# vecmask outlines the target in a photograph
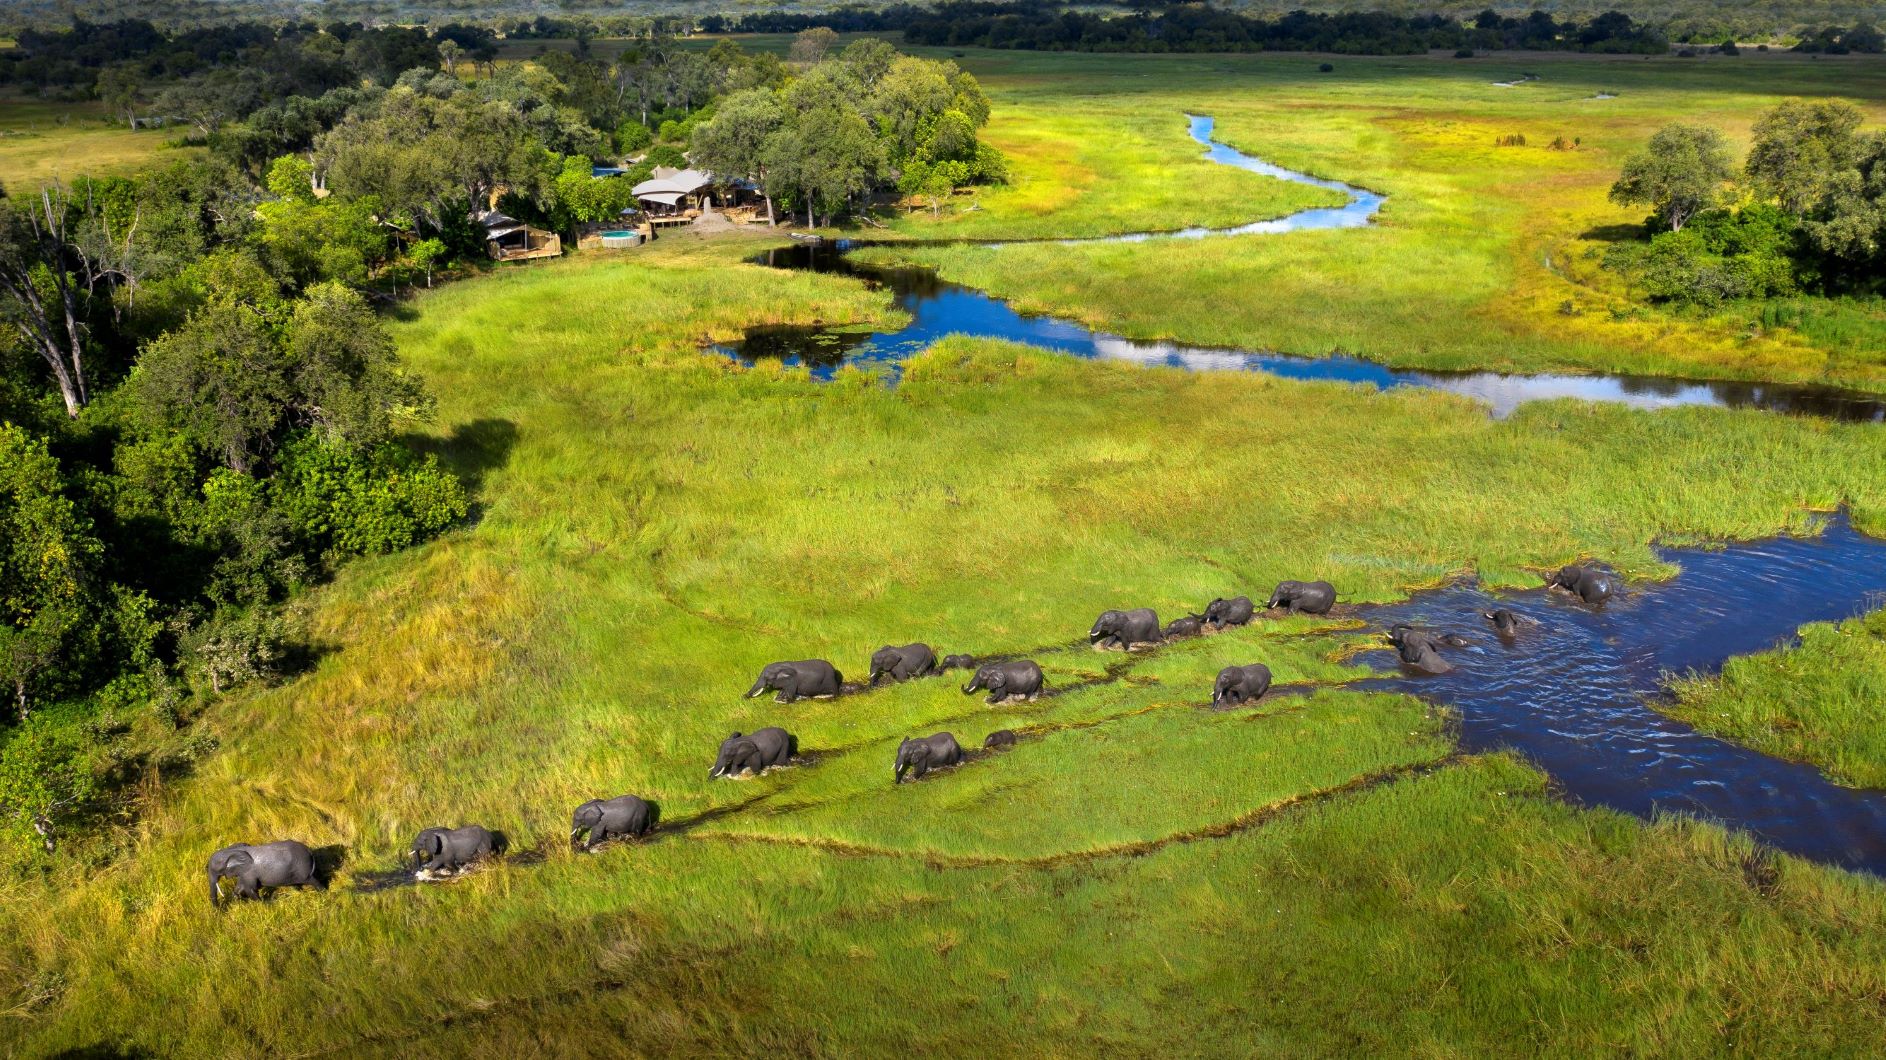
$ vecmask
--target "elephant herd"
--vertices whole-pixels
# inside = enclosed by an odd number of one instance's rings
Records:
[[[963,693],[988,691],[987,704],[1035,700],[1046,686],[1042,667],[1030,660],[1004,660],[977,666],[968,654],[938,657],[930,645],[915,643],[898,647],[886,645],[871,655],[868,688],[886,677],[898,682],[974,667]],[[222,904],[221,880],[235,880],[232,898],[257,899],[264,888],[323,886],[313,851],[300,841],[285,840],[261,844],[234,844],[213,852],[206,866],[212,907]],[[1089,640],[1096,648],[1128,650],[1250,623],[1257,609],[1250,597],[1216,598],[1200,614],[1188,615],[1162,627],[1152,608],[1104,611],[1090,629]],[[475,824],[452,829],[433,827],[420,831],[409,851],[416,877],[455,872],[504,850],[503,835]],[[584,802],[572,813],[570,843],[585,852],[611,839],[643,837],[657,824],[657,806],[633,794]],[[797,737],[779,727],[765,727],[749,733],[733,732],[720,746],[709,778],[734,777],[788,764],[798,753]],[[842,674],[827,660],[769,663],[745,695],[749,699],[774,690],[776,702],[788,704],[807,698],[834,698],[844,690]],[[901,740],[893,766],[894,784],[963,762],[967,755],[952,733]],[[1432,633],[1398,622],[1387,635],[1406,667],[1436,675],[1452,669],[1438,649],[1468,643],[1460,635]],[[1217,676],[1210,701],[1215,706],[1234,707],[1260,699],[1270,688],[1273,674],[1262,662],[1225,667]],[[1591,607],[1603,604],[1619,591],[1616,576],[1591,566],[1564,566],[1546,579],[1547,590],[1564,590]],[[1265,603],[1266,609],[1313,615],[1328,615],[1339,595],[1328,582],[1281,581]],[[1481,613],[1502,639],[1509,639],[1534,621],[1503,607]],[[983,745],[988,751],[1015,747],[1018,736],[1006,728],[987,735]]]

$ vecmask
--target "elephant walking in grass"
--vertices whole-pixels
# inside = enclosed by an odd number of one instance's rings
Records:
[[[1304,582],[1288,580],[1278,583],[1266,605],[1268,609],[1286,608],[1290,614],[1325,615],[1334,607],[1337,595],[1335,588],[1327,581]]]
[[[937,672],[955,669],[974,669],[976,664],[973,656],[966,654],[953,654],[944,657],[937,668]]]
[[[993,750],[1011,748],[1017,744],[1018,740],[1017,734],[1013,730],[1003,729],[989,734],[985,739],[983,747],[988,750]]]
[[[964,752],[953,735],[947,732],[940,732],[922,739],[905,739],[900,743],[894,767],[895,783],[903,783],[906,772],[913,773],[912,779],[920,779],[931,769],[956,765],[964,761]]]
[[[787,764],[797,752],[796,738],[785,730],[777,727],[767,727],[745,735],[736,731],[722,743],[714,765],[709,774],[710,778],[721,777],[735,777],[748,770],[758,776],[768,768]]]
[[[831,698],[839,694],[842,684],[842,675],[830,662],[823,660],[805,660],[792,662],[778,662],[767,665],[745,696],[753,699],[770,689],[776,691],[775,702],[789,704],[803,698]]]
[[[315,857],[311,849],[299,841],[284,840],[257,845],[239,843],[220,849],[211,855],[207,864],[208,885],[213,908],[221,903],[220,880],[232,876],[237,883],[231,899],[259,899],[263,888],[320,886]]]
[[[899,682],[940,672],[941,668],[935,653],[927,644],[914,643],[900,647],[884,646],[872,654],[868,684],[876,685],[881,677],[888,676],[893,680]]]
[[[1588,606],[1598,606],[1616,595],[1619,589],[1617,578],[1608,572],[1593,567],[1580,565],[1567,565],[1546,579],[1546,589],[1562,589],[1577,597]]]
[[[1237,706],[1258,700],[1267,692],[1272,682],[1272,673],[1263,663],[1227,667],[1220,672],[1216,680],[1211,702],[1215,706]]]
[[[1204,623],[1207,628],[1217,629],[1248,624],[1253,618],[1255,609],[1252,600],[1246,596],[1238,596],[1230,599],[1220,598],[1214,599],[1207,607],[1204,616]]]
[[[659,812],[654,805],[634,795],[622,795],[606,800],[591,800],[580,805],[572,816],[571,844],[584,852],[608,840],[624,837],[638,838],[653,830]]]
[[[1130,650],[1134,645],[1159,643],[1163,639],[1162,628],[1156,613],[1151,608],[1139,608],[1126,611],[1110,610],[1102,613],[1091,628],[1089,638],[1096,647]]]
[[[497,834],[476,824],[452,829],[433,827],[422,830],[412,844],[411,853],[417,873],[455,872],[498,852],[499,842]]]
[[[1043,688],[1045,678],[1039,665],[1029,660],[984,665],[978,669],[970,681],[961,690],[967,695],[985,688],[991,693],[985,701],[990,706],[1014,699],[1034,700]]]

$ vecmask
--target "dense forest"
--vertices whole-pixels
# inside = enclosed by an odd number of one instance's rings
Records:
[[[378,311],[421,283],[488,266],[483,234],[470,215],[491,206],[559,229],[619,218],[637,175],[658,163],[711,165],[726,177],[750,177],[783,208],[829,217],[892,185],[933,197],[963,183],[1002,178],[1003,159],[976,139],[990,106],[974,79],[950,63],[914,59],[875,39],[833,50],[829,33],[806,34],[791,64],[725,43],[697,50],[657,36],[606,60],[554,50],[534,62],[495,64],[490,30],[237,25],[167,33],[134,21],[27,35],[0,65],[12,89],[102,97],[126,123],[174,126],[198,152],[136,172],[0,193],[0,725],[0,860],[19,860],[87,817],[120,811],[140,775],[185,768],[204,748],[187,723],[210,699],[247,684],[279,680],[309,659],[292,619],[294,596],[353,558],[405,549],[467,518],[468,488],[413,440],[432,402],[401,365]],[[596,176],[594,164],[637,158],[628,176]]]

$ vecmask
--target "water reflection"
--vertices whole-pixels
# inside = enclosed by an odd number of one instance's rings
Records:
[[[813,377],[827,380],[841,363],[881,367],[894,381],[904,360],[949,334],[1004,339],[1091,359],[1120,360],[1199,371],[1261,371],[1286,378],[1343,382],[1383,389],[1411,385],[1457,393],[1486,403],[1495,417],[1504,417],[1524,403],[1566,397],[1651,409],[1696,405],[1758,409],[1847,420],[1886,422],[1886,398],[1832,387],[1788,384],[1700,381],[1648,376],[1544,374],[1539,375],[1401,370],[1346,355],[1311,358],[1266,352],[1127,339],[1053,317],[1022,314],[983,292],[942,280],[930,269],[906,266],[884,267],[856,263],[849,252],[875,243],[837,239],[817,246],[795,245],[769,251],[759,259],[772,267],[848,275],[889,290],[910,321],[896,332],[836,332],[820,327],[768,326],[750,329],[741,342],[714,349],[749,364],[764,359],[811,367]],[[1212,141],[1213,119],[1192,115],[1189,130],[1213,161],[1269,176],[1344,192],[1351,200],[1343,207],[1308,210],[1283,218],[1227,229],[1199,228],[1060,242],[1119,242],[1279,233],[1366,226],[1381,208],[1384,197],[1365,190],[1287,170]],[[1000,243],[986,249],[1000,254]]]

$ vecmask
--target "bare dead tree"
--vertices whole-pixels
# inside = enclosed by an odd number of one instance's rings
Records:
[[[42,189],[37,203],[0,202],[0,290],[10,296],[7,314],[21,334],[39,353],[54,375],[69,417],[75,418],[90,399],[84,371],[83,330],[78,319],[78,293],[67,265],[69,204],[65,188],[54,185]]]

